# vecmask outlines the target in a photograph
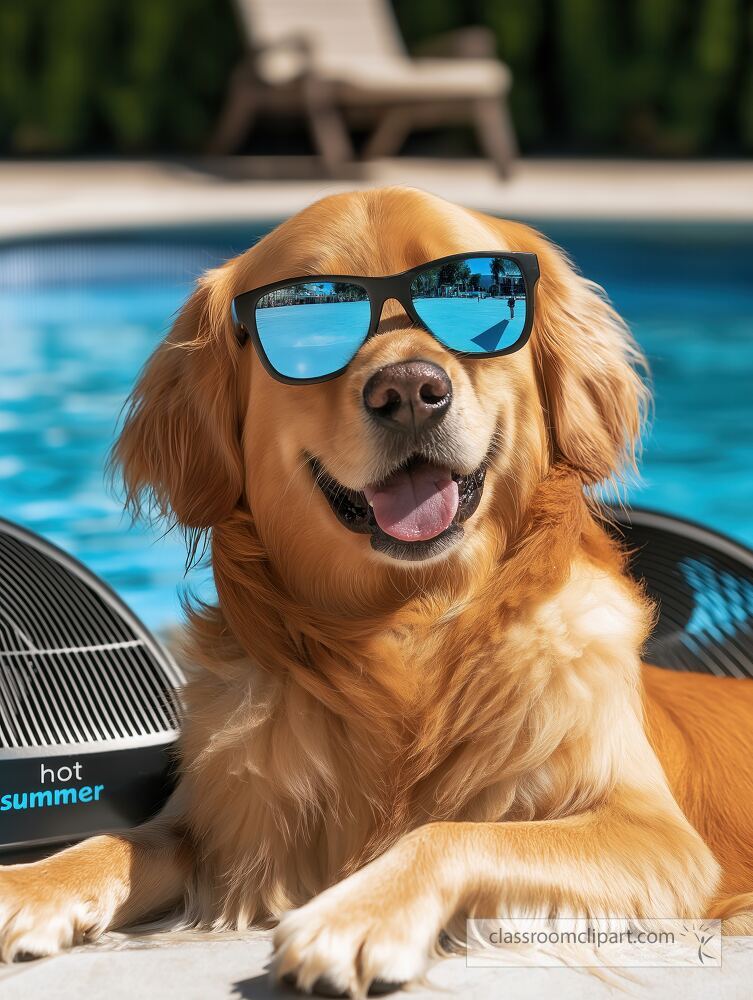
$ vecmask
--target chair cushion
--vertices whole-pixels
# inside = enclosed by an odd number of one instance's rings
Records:
[[[355,105],[421,101],[447,101],[500,96],[508,90],[511,80],[509,71],[504,64],[492,59],[354,59],[345,58],[337,60],[320,58],[316,60],[321,75],[337,84],[337,94],[344,103]]]

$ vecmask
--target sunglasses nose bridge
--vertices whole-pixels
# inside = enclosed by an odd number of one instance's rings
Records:
[[[372,295],[372,325],[371,334],[376,333],[380,324],[385,305],[392,301],[398,303],[410,321],[414,323],[412,304],[409,295],[403,291],[399,292],[382,293],[376,296]]]

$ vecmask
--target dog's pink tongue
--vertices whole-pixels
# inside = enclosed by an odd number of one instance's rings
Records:
[[[447,470],[426,463],[397,473],[378,486],[367,486],[364,491],[366,498],[373,508],[375,519],[382,530],[393,537],[405,541],[419,541],[431,539],[446,530],[453,521],[459,502],[458,486]]]

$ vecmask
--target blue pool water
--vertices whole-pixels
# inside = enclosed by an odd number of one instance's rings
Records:
[[[169,327],[170,321],[200,271],[252,243],[261,232],[238,228],[231,230],[150,234],[0,246],[0,515],[21,522],[76,555],[107,580],[149,625],[160,628],[179,614],[178,594],[188,585],[206,593],[207,583],[201,572],[183,578],[183,543],[174,531],[166,536],[144,526],[131,527],[103,482],[103,467],[122,405],[140,367]],[[619,311],[628,319],[652,366],[656,407],[642,462],[643,482],[630,488],[631,501],[697,520],[753,545],[753,229],[731,226],[714,227],[542,223],[538,225],[566,248],[584,272],[605,286]]]

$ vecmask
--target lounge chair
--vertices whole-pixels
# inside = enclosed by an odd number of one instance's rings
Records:
[[[411,130],[464,121],[473,121],[482,148],[503,177],[508,175],[517,150],[506,100],[511,83],[510,70],[495,57],[492,33],[484,28],[466,28],[426,43],[421,58],[409,58],[388,0],[235,0],[248,52],[233,73],[225,105],[209,148],[211,153],[229,153],[239,146],[258,112],[279,115],[303,114],[309,123],[314,143],[328,171],[335,173],[355,157],[347,125],[368,125],[372,130],[361,155],[367,159],[395,155]]]

